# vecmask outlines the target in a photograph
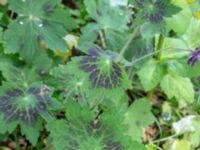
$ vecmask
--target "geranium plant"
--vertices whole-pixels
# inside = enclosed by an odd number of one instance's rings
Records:
[[[200,90],[199,85],[200,65],[199,61],[200,57],[200,1],[196,0],[62,0],[0,0],[0,126],[0,149],[75,150],[192,150],[200,148],[200,129],[199,108]]]

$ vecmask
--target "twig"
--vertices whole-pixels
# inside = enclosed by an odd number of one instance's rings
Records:
[[[14,15],[14,13],[15,12],[11,11],[10,16],[11,19],[13,19]]]
[[[99,35],[101,43],[103,48],[106,49],[107,45],[106,47],[106,44],[103,32],[101,31],[99,31]]]

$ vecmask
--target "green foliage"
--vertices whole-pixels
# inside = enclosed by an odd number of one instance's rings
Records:
[[[192,18],[192,14],[190,9],[189,6],[186,1],[180,0],[174,0],[172,1],[174,5],[181,8],[181,11],[179,13],[175,14],[171,17],[170,18],[166,18],[166,26],[168,29],[172,29],[178,34],[184,34],[187,29],[189,24],[190,24],[190,19]],[[182,19],[183,18],[185,19]]]
[[[163,79],[161,82],[161,87],[163,91],[167,94],[168,98],[170,98],[170,99],[174,97],[178,100],[182,100],[191,103],[194,101],[194,91],[193,86],[190,79],[188,78],[182,77],[178,75],[172,74],[167,74]]]
[[[145,150],[145,148],[140,144],[136,142],[132,142],[125,136],[123,132],[126,128],[122,126],[125,126],[119,121],[123,120],[123,115],[118,116],[119,112],[110,112],[110,109],[108,112],[104,112],[99,120],[93,118],[90,111],[86,108],[81,108],[76,104],[70,102],[68,106],[70,109],[66,110],[70,114],[74,113],[74,110],[81,109],[81,111],[75,113],[79,116],[69,117],[69,119],[67,114],[68,121],[60,120],[54,121],[47,125],[47,129],[50,130],[50,138],[52,138],[52,144],[56,147],[54,148],[59,150],[70,149],[74,149],[85,150],[90,149],[99,150],[108,149],[113,150],[117,149],[128,150],[136,149],[141,150]]]
[[[193,125],[195,129],[195,132],[191,133],[190,137],[191,135],[191,144],[195,146],[196,148],[200,143],[199,144],[200,135],[199,120],[200,119],[194,119],[193,121]]]
[[[90,16],[100,24],[102,28],[107,29],[119,30],[119,24],[120,26],[120,31],[124,29],[127,29],[127,23],[129,20],[130,16],[130,12],[125,8],[126,4],[125,5],[121,7],[117,5],[118,6],[114,7],[113,8],[112,3],[113,2],[104,0],[96,2],[94,1],[85,0],[84,3],[85,1],[86,8]],[[124,17],[119,17],[119,15],[122,16],[126,16]]]
[[[195,29],[198,29],[200,26],[200,21],[198,20],[193,19],[195,18],[191,18],[189,27],[188,28],[186,32],[183,36],[184,40],[187,41],[187,45],[191,48],[195,48],[199,46],[199,42],[200,32],[197,30]],[[192,32],[195,30],[197,32]]]
[[[17,19],[13,21],[9,24],[8,29],[5,33],[5,38],[4,36],[5,44],[5,53],[14,53],[19,52],[24,59],[29,62],[34,62],[34,59],[43,53],[44,56],[46,54],[42,51],[41,42],[43,42],[49,49],[54,50],[59,50],[66,51],[67,49],[65,41],[63,39],[66,33],[66,28],[70,27],[62,20],[68,17],[71,22],[71,19],[68,11],[56,7],[56,5],[60,3],[60,0],[47,0],[41,1],[37,0],[35,1],[31,0],[21,1],[9,0],[10,7],[14,12],[18,13]]]
[[[154,117],[152,113],[151,112],[151,107],[147,99],[138,99],[140,100],[136,100],[130,107],[127,112],[125,116],[125,123],[128,124],[128,130],[127,134],[131,136],[133,140],[140,141],[141,141],[142,135],[143,135],[142,131],[144,128],[148,128],[154,121]]]
[[[89,104],[90,108],[97,104],[96,103],[100,102],[105,99],[109,99],[113,101],[118,101],[124,94],[125,90],[131,88],[130,82],[125,71],[121,65],[115,62],[116,57],[113,53],[109,52],[105,52],[102,50],[97,48],[93,48],[88,51],[88,55],[74,58],[68,64],[64,66],[60,66],[53,69],[51,73],[59,82],[58,86],[63,90],[65,90],[63,94],[68,98],[69,97],[73,99],[77,94],[80,99],[80,103],[84,103]]]
[[[90,0],[85,0],[84,3],[86,7],[86,9],[91,17],[93,19],[98,23],[99,27],[98,32],[101,28],[105,36],[106,42],[105,40],[105,45],[109,50],[118,51],[121,49],[124,44],[126,40],[126,36],[128,33],[127,34],[123,34],[123,32],[128,31],[128,29],[129,29],[127,25],[129,22],[131,18],[131,12],[130,10],[126,8],[127,2],[127,1],[120,3],[122,4],[117,4],[118,2],[113,1],[101,0],[95,1],[95,0],[91,2]],[[120,29],[118,28],[120,25]]]
[[[200,2],[196,0],[52,0],[0,0],[0,137],[1,149],[19,149],[70,150],[189,150],[199,149],[200,145],[199,111],[200,105],[199,101],[200,90],[199,86],[200,64],[200,34],[199,30],[200,24]]]
[[[11,133],[15,129],[18,124],[20,125],[22,134],[25,134],[27,138],[34,146],[37,142],[38,137],[39,139],[39,133],[42,128],[41,121],[41,117],[40,119],[39,114],[44,112],[47,111],[48,99],[48,98],[50,98],[45,95],[40,95],[39,91],[43,89],[42,88],[35,85],[30,85],[30,88],[25,91],[14,84],[8,83],[4,83],[1,87],[0,107],[1,121],[1,134],[3,134],[7,132]]]
[[[162,79],[165,74],[165,72],[166,72],[164,67],[162,67],[159,63],[154,60],[150,60],[142,66],[141,70],[139,70],[138,74],[142,84],[147,91],[151,90],[157,86],[158,84]]]
[[[51,97],[51,93],[50,88],[43,84],[39,79],[39,77],[35,71],[28,68],[22,68],[20,69],[10,63],[5,62],[0,64],[0,70],[3,71],[3,75],[7,79],[3,83],[0,88],[0,111],[1,127],[0,125],[1,134],[5,134],[7,132],[11,133],[19,124],[21,129],[21,133],[25,135],[28,140],[34,145],[36,144],[39,137],[39,134],[42,129],[42,122],[41,118],[44,114],[48,114],[48,107],[53,101]]]
[[[138,24],[143,24],[141,28],[143,28],[144,31],[146,27],[149,33],[150,30],[153,34],[152,37],[154,34],[155,33],[160,32],[166,34],[165,23],[165,18],[171,17],[173,15],[177,13],[181,10],[180,8],[172,4],[171,5],[171,0],[164,0],[166,1],[158,0],[155,1],[151,0],[141,0],[143,1],[138,0],[134,0],[133,2],[137,7],[139,12],[137,13],[137,17],[136,22],[137,20]]]

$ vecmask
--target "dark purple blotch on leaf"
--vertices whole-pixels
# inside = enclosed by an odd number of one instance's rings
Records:
[[[87,73],[89,73],[89,77],[92,82],[92,86],[95,88],[107,88],[107,89],[119,86],[120,82],[120,79],[122,75],[122,71],[120,67],[114,60],[115,60],[115,56],[111,53],[107,51],[104,51],[98,48],[93,48],[88,51],[88,55],[83,57],[83,58],[80,62],[80,69]],[[109,73],[107,74],[101,73],[101,71],[97,64],[100,58],[105,56],[108,57],[110,59],[112,67],[111,68]]]
[[[44,86],[39,88],[33,87],[31,87],[25,91],[26,94],[23,93],[25,92],[19,89],[12,89],[7,91],[5,96],[0,96],[0,112],[4,114],[4,118],[7,122],[11,122],[20,120],[24,123],[31,126],[34,126],[37,120],[38,114],[43,112],[47,111],[47,106],[50,101],[50,98],[47,92],[49,92],[46,90],[48,90],[46,86]],[[29,105],[28,104],[26,108],[22,107],[18,107],[18,105],[17,101],[22,101],[22,102],[19,103],[23,103],[23,99],[26,95],[30,95],[34,97],[36,102],[37,103],[33,106]]]

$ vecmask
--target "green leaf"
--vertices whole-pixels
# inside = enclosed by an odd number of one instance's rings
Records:
[[[186,41],[178,38],[165,38],[163,44],[162,49],[167,49],[160,52],[159,57],[159,59],[163,61],[164,60],[174,59],[178,59],[183,58],[189,56],[191,52],[188,50],[189,51],[183,50],[180,49],[189,49],[188,45]]]
[[[114,7],[121,6],[127,6],[128,2],[128,0],[119,0],[121,1],[115,0],[110,0],[110,5]]]
[[[181,63],[184,64],[186,72],[187,72],[187,76],[190,78],[198,77],[200,74],[200,62],[197,62],[195,66],[193,67],[189,65],[185,62]]]
[[[64,11],[60,11],[60,9],[57,9],[56,5],[60,3],[60,0],[45,0],[41,1],[37,0],[30,0],[22,1],[8,0],[9,3],[12,10],[19,14],[16,20],[12,21],[8,27],[8,30],[6,30],[4,38],[5,42],[5,52],[10,53],[14,53],[19,52],[22,57],[28,62],[34,62],[34,59],[39,55],[43,55],[44,52],[41,47],[41,42],[48,46],[51,50],[59,50],[66,51],[67,49],[66,44],[63,38],[66,34],[65,26],[63,23],[63,18],[69,18],[69,14]]]
[[[160,29],[155,25],[149,22],[144,23],[141,27],[141,33],[144,39],[145,38],[146,39],[154,37],[155,34],[160,32],[162,29]],[[158,25],[161,27],[164,25],[162,24]],[[164,30],[161,32],[166,32]]]
[[[4,63],[0,63],[0,70],[2,70],[6,80],[0,87],[0,122],[1,120],[0,130],[2,134],[9,132],[10,133],[14,131],[18,124],[21,129],[21,133],[25,135],[28,140],[34,145],[36,144],[38,139],[40,135],[40,131],[42,128],[42,121],[41,117],[48,118],[48,107],[53,101],[51,97],[52,91],[48,86],[43,84],[34,69],[26,68],[19,68],[14,66],[10,63],[5,61]]]
[[[190,49],[193,49],[199,47],[200,37],[200,31],[198,30],[200,27],[200,20],[194,19],[196,18],[191,18],[189,27],[188,28],[186,32],[182,37],[184,41],[185,41]],[[194,32],[195,31],[197,32]]]
[[[147,35],[153,37],[156,33],[160,32],[166,34],[165,22],[165,18],[167,17],[171,17],[173,15],[177,13],[181,10],[180,8],[176,6],[171,3],[171,0],[166,0],[164,1],[160,0],[154,1],[150,0],[142,1],[137,0],[133,1],[134,4],[138,10],[138,12],[136,15],[136,19],[135,23],[140,25],[144,24],[146,26],[142,26],[143,29],[142,29],[145,34],[143,35]],[[149,34],[149,33],[153,33],[154,34]],[[149,26],[150,28],[147,27]]]
[[[106,48],[113,51],[119,51],[125,43],[127,38],[126,35],[129,32],[123,33],[129,29],[128,24],[129,22],[130,24],[131,16],[131,12],[126,6],[127,1],[121,1],[119,2],[103,0],[99,1],[93,1],[85,0],[85,5],[88,12],[91,17],[97,22],[100,31],[100,29],[102,29],[102,33]]]
[[[77,22],[71,17],[71,14],[70,9],[64,9],[61,7],[59,7],[56,9],[55,10],[51,17],[53,18],[50,20],[54,21],[59,24],[63,26],[67,31],[71,31],[77,28],[78,26]],[[65,21],[66,20],[68,21]]]
[[[97,2],[94,0],[93,1],[85,0],[85,5],[88,12],[92,18],[96,20],[99,25],[100,25],[102,29],[113,29],[119,31],[125,30],[129,28],[128,27],[127,25],[131,16],[131,14],[129,10],[125,7],[124,6],[120,7],[112,7],[111,3],[110,2],[106,0],[102,0]]]
[[[7,83],[9,82],[2,84],[4,85],[0,87],[1,90],[0,95],[0,114],[2,117],[1,125],[0,127],[1,133],[11,132],[15,129],[18,124],[20,124],[22,134],[25,134],[26,138],[34,145],[36,144],[39,137],[39,133],[42,128],[42,124],[41,119],[39,119],[41,113],[43,113],[47,111],[48,104],[51,100],[49,95],[45,92],[43,91],[46,87],[42,87],[41,83],[35,83],[31,85],[29,85],[29,88],[25,89],[26,88],[16,86],[14,83]]]
[[[182,140],[176,140],[173,145],[175,146],[171,149],[173,150],[191,150],[191,142],[185,139],[180,139]]]
[[[13,82],[17,85],[22,87],[26,87],[30,84],[31,84],[36,81],[40,81],[42,80],[38,70],[34,69],[36,68],[27,67],[29,66],[24,66],[19,62],[15,60],[12,60],[4,55],[0,55],[0,71],[1,71],[3,76],[6,80],[7,81],[13,83]]]
[[[82,35],[80,37],[79,41],[78,48],[84,52],[85,52],[88,50],[88,46],[86,49],[85,46],[86,45],[89,43],[94,43],[92,42],[96,41],[97,38],[99,34],[100,28],[98,24],[94,23],[90,23],[88,24],[84,27],[81,29]]]
[[[199,118],[197,118],[193,119],[192,123],[193,121],[193,126],[195,130],[195,131],[190,134],[191,144],[195,147],[197,147],[200,143],[200,127],[199,126],[200,122]]]
[[[154,121],[154,117],[152,113],[151,112],[151,108],[150,104],[147,99],[138,99],[132,104],[128,110],[125,115],[125,121],[124,121],[128,126],[128,130],[127,134],[134,140],[136,141],[140,141],[141,142],[144,128],[148,128]]]
[[[108,51],[106,52],[100,49],[90,49],[89,54],[89,55],[82,58],[79,65],[80,69],[81,70],[89,75],[89,77],[92,83],[92,87],[94,88],[98,88],[113,89],[121,86],[124,87],[128,86],[128,82],[127,84],[128,79],[125,72],[121,66],[117,63],[115,62],[116,58],[116,56],[112,53]]]
[[[1,86],[0,101],[1,106],[0,109],[0,113],[4,113],[5,121],[9,123],[10,122],[19,120],[28,125],[33,126],[37,121],[37,116],[41,113],[47,111],[47,107],[49,102],[50,102],[50,96],[46,93],[43,91],[48,87],[46,87],[40,83],[35,82],[27,87],[26,88],[22,87],[18,87],[15,83],[10,83],[6,82]]]
[[[73,120],[77,120],[81,118],[84,119],[84,120],[89,122],[91,120],[95,118],[95,116],[94,114],[89,108],[85,107],[80,107],[82,106],[78,103],[74,101],[71,100],[67,102],[67,106],[66,107],[67,111],[66,112],[66,117],[67,115],[68,119]]]
[[[10,134],[15,130],[17,126],[19,121],[14,121],[11,123],[9,123],[5,122],[5,118],[2,113],[1,115],[0,113],[0,122],[1,120],[0,129],[1,129],[0,132],[2,134],[4,134],[8,132]]]
[[[167,27],[170,31],[171,29],[173,30],[177,33],[180,34],[184,34],[188,27],[190,23],[191,17],[192,19],[192,14],[188,5],[186,1],[182,0],[172,0],[172,3],[176,6],[181,8],[182,10],[176,14],[175,13],[172,17],[168,18],[165,19],[166,25],[166,29]]]
[[[97,18],[97,7],[96,0],[91,0],[93,1],[89,0],[84,0],[84,2],[86,9],[89,14],[93,19]]]
[[[138,72],[139,73],[137,73],[139,77],[142,84],[146,91],[149,91],[156,87],[159,82],[161,81],[165,74],[165,70],[164,66],[163,66],[154,60],[155,59],[150,59],[150,60],[146,62]]]
[[[145,148],[140,144],[134,141],[131,142],[129,137],[125,136],[123,132],[124,126],[120,120],[124,118],[122,117],[121,119],[122,113],[120,116],[116,116],[121,113],[115,111],[116,113],[112,112],[111,114],[109,110],[109,112],[104,112],[100,119],[98,120],[89,119],[89,120],[84,118],[88,118],[87,114],[78,114],[82,112],[77,112],[76,116],[79,116],[79,118],[75,117],[76,118],[71,118],[67,121],[63,120],[57,120],[52,122],[47,125],[47,128],[50,132],[51,143],[54,147],[54,149],[59,150],[71,149],[84,150],[102,150],[106,149],[113,150],[119,148],[123,150],[131,150],[135,149],[140,150],[145,150]],[[73,109],[77,109],[78,108],[74,105]]]
[[[187,61],[184,59],[176,60],[178,59],[174,59],[170,60],[166,60],[165,63],[167,63],[168,69],[171,72],[175,74],[179,75],[183,77],[194,78],[198,77],[200,74],[200,62],[198,62],[194,65],[196,66],[192,66],[188,65]]]
[[[74,99],[74,97],[78,97],[79,103],[88,103],[92,107],[103,100],[107,98],[113,101],[118,101],[123,95],[126,89],[128,89],[132,87],[127,75],[123,67],[119,64],[115,62],[116,56],[112,53],[108,51],[104,51],[100,49],[95,48],[88,50],[88,55],[84,56],[78,57],[73,58],[71,62],[64,66],[61,66],[52,70],[51,73],[56,79],[59,83],[58,88],[65,89],[65,97]]]
[[[190,79],[186,77],[182,77],[178,75],[169,73],[169,74],[166,75],[161,82],[161,88],[165,93],[168,97],[169,99],[176,98],[177,100],[181,100],[185,101],[189,103],[192,103],[194,100],[194,92],[193,85]]]
[[[99,29],[100,31],[98,24],[92,23],[87,24],[85,27],[84,26],[81,30],[82,34],[79,40],[80,43],[86,42],[90,42],[88,41],[92,42],[96,40],[98,35]]]
[[[7,13],[8,9],[7,10],[7,5],[6,4],[4,5],[0,5],[0,25],[5,27],[5,25],[6,27],[9,22],[9,14]],[[4,3],[8,3],[6,1],[8,0],[4,0],[0,2],[1,4],[1,2]]]
[[[116,52],[120,52],[120,51],[123,47],[128,39],[129,36],[126,35],[129,35],[129,32],[124,32],[123,30],[123,32],[112,30],[106,29],[105,31],[105,35],[106,45],[108,49]]]
[[[39,119],[37,123],[34,127],[28,126],[25,124],[21,123],[20,125],[21,133],[26,136],[26,138],[30,141],[32,145],[36,145],[38,141],[39,135],[40,137],[40,132],[42,129],[42,123],[41,121],[43,120]]]
[[[126,59],[135,63],[143,57],[152,52],[152,49],[150,45],[149,47],[149,41],[145,40],[144,37],[143,37],[140,35],[133,39],[133,41],[132,41],[127,49],[127,51],[125,53],[125,57]],[[130,37],[130,34],[129,35]]]

